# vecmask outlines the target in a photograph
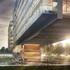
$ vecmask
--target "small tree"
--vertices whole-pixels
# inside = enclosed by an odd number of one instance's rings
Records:
[[[0,50],[1,53],[5,53],[5,47],[2,47]]]
[[[63,45],[59,44],[57,45],[56,45],[53,51],[53,53],[58,55],[63,54],[65,50],[62,46]]]

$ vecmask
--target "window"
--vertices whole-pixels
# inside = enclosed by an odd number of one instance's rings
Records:
[[[70,13],[70,0],[63,0],[63,13]]]

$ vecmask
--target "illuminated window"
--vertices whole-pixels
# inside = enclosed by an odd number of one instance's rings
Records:
[[[70,0],[63,0],[63,13],[70,13]]]

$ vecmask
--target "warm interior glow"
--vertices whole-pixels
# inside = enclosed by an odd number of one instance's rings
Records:
[[[60,42],[56,42],[51,45],[55,46]]]
[[[70,1],[68,0],[63,0],[63,13],[65,14],[70,13]]]
[[[70,39],[65,39],[67,40],[60,41],[52,44],[53,46],[57,46],[56,45],[61,43],[63,47],[65,47],[67,46],[65,45],[70,43]]]
[[[41,57],[45,57],[47,55],[45,54],[41,54]]]
[[[67,40],[63,40],[62,43],[70,43],[70,39],[65,39]]]
[[[61,42],[63,46],[64,47],[65,47],[67,46],[65,45],[70,43],[70,39],[68,39],[61,41]]]

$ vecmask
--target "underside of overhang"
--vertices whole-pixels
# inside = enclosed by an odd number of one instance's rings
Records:
[[[63,19],[60,19],[56,21],[52,24],[42,30],[37,36],[30,40],[25,42],[26,43],[35,43],[48,44],[60,41],[65,40],[65,39],[70,38],[70,18],[68,14],[68,16],[64,15]]]
[[[30,40],[34,37],[37,35],[35,34],[37,34],[43,29],[54,22],[57,18],[57,14],[54,12],[50,11],[46,13],[43,13],[32,25],[20,38],[16,41],[16,44],[24,43],[24,41],[26,41]]]

